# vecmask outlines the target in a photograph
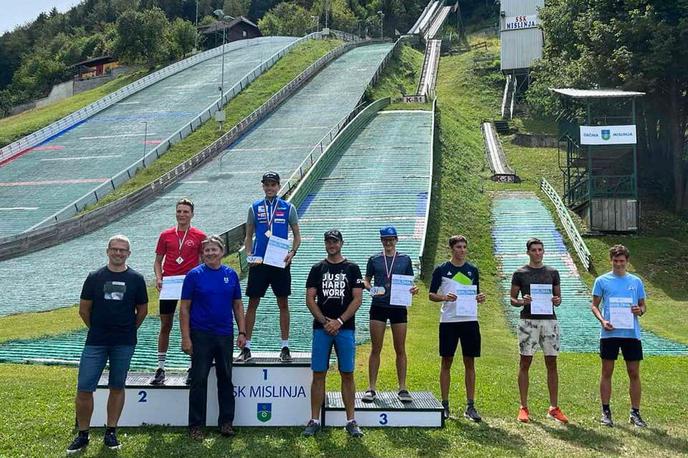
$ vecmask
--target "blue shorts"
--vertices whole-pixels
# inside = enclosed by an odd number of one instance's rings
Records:
[[[337,355],[338,367],[340,372],[349,373],[354,373],[355,353],[355,330],[351,329],[340,329],[337,335],[333,336],[328,334],[324,329],[314,329],[313,334],[311,362],[311,367],[314,372],[324,372],[328,370],[331,353],[333,346]]]
[[[82,352],[79,367],[77,387],[77,391],[88,392],[92,392],[96,391],[98,383],[107,362],[109,361],[109,375],[108,388],[120,389],[124,388],[131,360],[134,353],[135,346],[131,345],[100,346],[86,345]]]

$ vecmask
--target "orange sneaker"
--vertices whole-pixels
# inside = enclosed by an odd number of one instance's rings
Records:
[[[567,424],[569,420],[568,419],[558,406],[556,407],[549,407],[547,417],[554,420],[564,424]]]
[[[519,410],[518,417],[517,416],[518,421],[525,423],[529,423],[529,412],[527,407],[525,407],[521,406]]]

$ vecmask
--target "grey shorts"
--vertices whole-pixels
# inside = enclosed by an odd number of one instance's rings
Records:
[[[560,348],[560,329],[557,319],[551,319],[539,320],[533,319],[520,319],[518,329],[518,335],[520,354],[524,356],[533,356],[540,346],[545,356],[557,356]]]

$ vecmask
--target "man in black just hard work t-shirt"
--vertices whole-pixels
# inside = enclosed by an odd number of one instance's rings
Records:
[[[324,400],[326,375],[329,365],[330,354],[333,346],[337,355],[339,370],[342,380],[342,396],[348,420],[346,430],[353,437],[359,437],[363,435],[354,418],[354,409],[355,387],[353,378],[355,351],[355,314],[362,301],[363,280],[358,265],[347,260],[341,254],[343,239],[341,232],[337,230],[329,230],[324,235],[327,258],[312,267],[307,280],[307,306],[314,317],[311,365],[313,372],[311,406],[312,416],[303,434],[310,437],[320,430],[320,410]]]
[[[107,422],[104,440],[105,446],[114,449],[119,448],[120,444],[116,436],[116,428],[124,403],[124,388],[129,366],[137,341],[136,332],[147,314],[148,296],[143,276],[125,264],[130,254],[130,242],[125,236],[117,235],[108,240],[107,255],[109,260],[107,266],[90,273],[83,286],[80,300],[79,313],[89,330],[85,345],[80,359],[76,400],[76,413],[79,433],[67,449],[68,454],[77,452],[85,448],[89,442],[89,428],[93,411],[93,395],[104,368],[109,362],[109,375],[108,386],[110,391],[107,406]]]

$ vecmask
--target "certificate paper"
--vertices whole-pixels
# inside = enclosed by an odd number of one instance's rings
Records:
[[[530,284],[530,291],[531,300],[530,309],[530,313],[534,315],[553,315],[552,292],[552,285],[546,284]]]
[[[281,268],[285,268],[286,266],[284,259],[288,253],[290,245],[288,240],[272,235],[269,239],[265,254],[263,258],[263,264],[265,264]]]
[[[182,288],[185,277],[185,275],[180,275],[176,276],[171,276],[163,277],[162,287],[160,292],[159,299],[164,300],[179,300],[181,297]]]
[[[610,316],[610,321],[613,327],[617,329],[634,329],[634,317],[631,310],[633,303],[633,299],[629,297],[609,297]]]
[[[393,274],[391,280],[390,305],[409,307],[412,303],[412,295],[410,290],[414,285],[414,276],[410,275],[403,275]]]
[[[477,317],[477,285],[464,285],[457,282],[457,286],[455,292],[457,296],[456,303],[455,315],[463,317]]]

